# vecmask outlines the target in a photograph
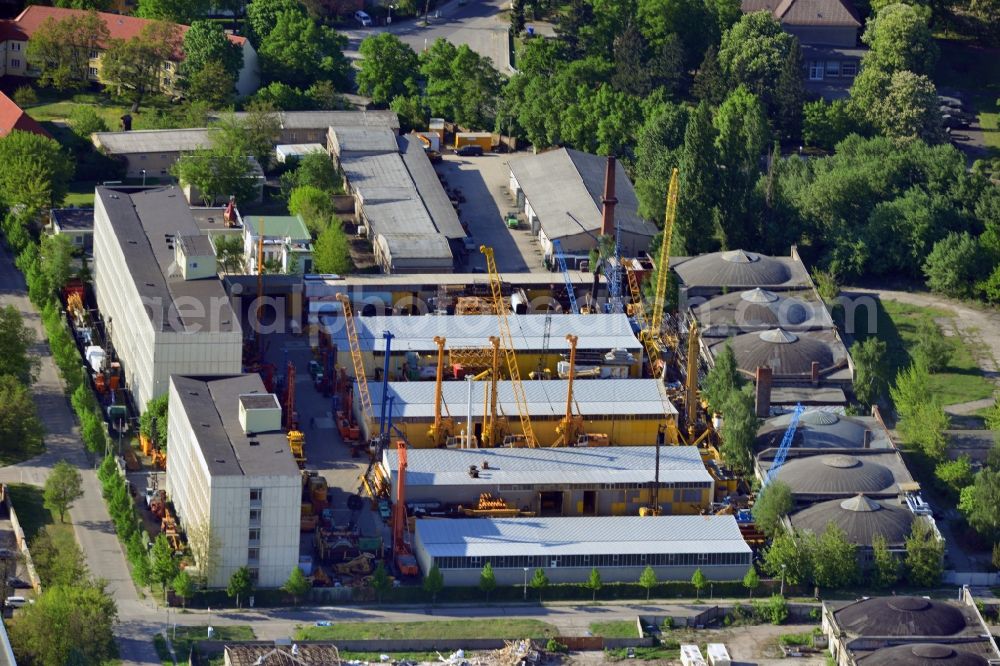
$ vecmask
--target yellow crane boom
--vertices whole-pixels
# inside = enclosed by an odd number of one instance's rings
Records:
[[[657,276],[657,280],[650,325],[651,332],[658,337],[661,333],[670,260],[670,250],[674,223],[676,218],[679,187],[679,170],[675,167],[672,172],[668,190],[663,237],[661,245]]]
[[[364,364],[349,298],[346,294],[338,294],[337,298],[341,303],[343,308],[346,328],[353,367],[361,401],[363,415],[367,423],[369,436],[373,436],[374,420],[374,412],[366,378]]]
[[[493,305],[499,324],[501,345],[505,358],[526,444],[534,449],[538,444],[532,428],[525,391],[521,380],[507,315],[507,307],[502,296],[502,282],[496,267],[493,249],[484,245],[480,247],[481,253],[485,256],[490,279],[490,283]]]

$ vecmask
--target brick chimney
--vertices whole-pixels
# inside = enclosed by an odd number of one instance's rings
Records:
[[[757,416],[761,418],[767,418],[769,415],[771,400],[772,380],[772,369],[767,366],[758,366],[756,370],[756,378],[755,411]]]
[[[615,230],[614,209],[618,201],[615,195],[616,189],[616,158],[613,156],[608,156],[607,158],[604,191],[602,199],[602,218],[601,235],[615,235]]]

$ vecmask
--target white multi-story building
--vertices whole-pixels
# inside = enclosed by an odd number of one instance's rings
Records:
[[[182,525],[191,533],[208,527],[211,547],[206,561],[195,563],[211,587],[224,587],[237,569],[248,566],[257,587],[280,587],[298,564],[302,478],[281,428],[281,407],[275,395],[267,393],[257,373],[223,376],[175,376],[170,377],[168,437],[171,445],[166,472],[166,489]]]
[[[138,408],[144,412],[148,401],[165,393],[171,374],[235,374],[241,372],[242,334],[240,324],[216,271],[216,257],[209,237],[202,235],[179,188],[167,187],[142,191],[97,187],[94,216],[94,282],[98,306]]]

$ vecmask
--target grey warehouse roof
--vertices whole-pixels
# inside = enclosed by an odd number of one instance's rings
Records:
[[[75,231],[92,232],[94,227],[94,208],[63,208],[61,209],[51,209],[50,215],[55,224],[61,231]]]
[[[399,121],[396,113],[388,110],[361,111],[357,110],[344,110],[340,111],[282,111],[278,113],[282,129],[320,129],[334,126],[386,127],[395,130],[399,130]],[[233,114],[237,119],[241,119],[247,115],[244,111]]]
[[[951,636],[960,632],[973,623],[966,615],[966,610],[946,601],[910,596],[891,596],[865,599],[847,605],[834,612],[835,618],[842,629],[853,634],[865,636],[909,636],[916,637],[939,636]]]
[[[176,186],[136,191],[120,190],[99,186],[96,190],[96,204],[104,209],[114,231],[115,239],[123,253],[130,277],[144,303],[146,312],[155,326],[179,332],[228,332],[240,329],[236,316],[220,280],[215,277],[196,280],[184,280],[175,262],[174,241],[178,236],[198,235],[200,231],[182,194]]]
[[[573,395],[577,413],[585,418],[601,416],[608,417],[652,416],[659,418],[677,414],[676,408],[671,404],[661,382],[655,379],[603,379],[599,380],[578,380],[574,382]],[[431,381],[388,382],[389,395],[393,397],[392,419],[433,419],[434,411],[435,382]],[[564,417],[568,380],[523,381],[529,411],[533,418],[559,418]],[[442,400],[451,416],[459,422],[468,416],[468,384],[464,381],[447,381],[442,383]],[[518,411],[510,381],[501,381],[497,383],[498,409],[509,415],[516,415]],[[475,419],[484,416],[483,392],[488,382],[473,387],[472,415]],[[373,404],[382,404],[382,385],[370,382],[369,387]]]
[[[882,648],[860,659],[856,662],[862,666],[986,666],[990,663],[985,657],[965,651],[959,646],[955,647],[936,643],[917,643],[900,645]]]
[[[374,127],[354,126],[331,128],[329,134],[331,147],[335,156],[350,152],[371,153],[393,153],[398,152],[395,132],[386,127]]]
[[[802,414],[792,441],[792,446],[798,448],[827,449],[845,449],[864,448],[866,437],[869,438],[868,448],[891,448],[892,444],[883,426],[874,417],[855,417],[818,409],[807,409]],[[758,432],[755,445],[758,450],[778,447],[787,429],[791,419],[791,414],[784,414],[766,420]]]
[[[585,231],[596,232],[602,227],[602,199],[607,158],[565,148],[561,148],[540,154],[509,159],[509,167],[539,220],[541,226],[549,240],[579,235]],[[638,201],[633,187],[620,161],[616,163],[616,193],[615,221],[626,232],[653,237],[657,232],[656,226],[638,215]]]
[[[585,484],[618,483],[651,483],[655,476],[656,446],[630,446],[626,447],[567,448],[421,449],[408,449],[407,486],[495,486],[513,484],[543,485],[550,484],[569,486]],[[660,453],[660,481],[666,483],[711,483],[712,479],[704,465],[697,447],[687,446],[662,446]],[[394,485],[398,476],[398,450],[388,448],[383,455],[383,469],[391,474]],[[478,477],[474,478],[468,474],[471,465],[479,467]]]
[[[499,325],[495,315],[424,315],[420,316],[385,316],[361,317],[356,319],[358,337],[361,350],[384,353],[385,345],[382,331],[389,331],[395,336],[390,346],[394,354],[408,351],[436,352],[435,335],[447,338],[446,349],[465,347],[489,347],[489,337],[499,335]],[[624,349],[639,354],[643,350],[625,314],[581,315],[561,314],[551,316],[547,348],[553,354],[568,352],[570,346],[564,337],[568,334],[579,335],[578,350],[599,350]],[[540,351],[546,348],[546,315],[541,314],[507,315],[515,351]],[[347,338],[342,317],[327,317],[322,319],[335,343],[346,349]]]
[[[770,366],[776,376],[810,376],[813,361],[818,363],[821,377],[847,365],[848,352],[833,329],[816,331],[789,331],[778,328],[757,332],[745,333],[730,339],[740,371],[753,375],[759,366]],[[710,346],[713,355],[719,355],[727,341],[719,341]]]
[[[888,496],[899,494],[899,484],[912,483],[912,479],[896,451],[881,453],[872,452],[866,455],[829,454],[794,458],[796,451],[792,449],[789,453],[789,458],[777,473],[777,478],[787,484],[795,495],[850,496],[860,493]],[[759,459],[761,467],[766,470],[771,466],[772,460]]]
[[[794,257],[774,257],[738,250],[711,253],[694,257],[681,257],[671,258],[671,266],[685,286],[748,288],[769,286],[786,288],[795,287],[811,287],[811,280],[803,264]]]
[[[733,516],[660,516],[654,517],[617,516],[613,517],[559,517],[549,518],[416,520],[416,539],[432,557],[481,557],[515,555],[532,556],[673,553],[749,553],[750,549],[744,540]]]
[[[172,153],[199,150],[210,146],[209,129],[205,128],[188,129],[142,130],[123,132],[100,132],[92,134],[92,140],[97,147],[112,155],[147,153]]]
[[[245,434],[239,420],[239,403],[250,394],[269,396],[258,373],[237,375],[193,376],[172,375],[171,380],[181,401],[181,407],[192,427],[210,476],[300,476],[300,471],[291,454],[285,434],[281,431],[254,434],[252,439]],[[268,406],[277,406],[272,395]]]
[[[749,290],[732,292],[714,297],[692,308],[692,312],[697,320],[703,337],[729,336],[739,332],[779,327],[789,330],[797,330],[819,328],[832,328],[834,324],[825,306],[811,290],[791,292],[774,292],[757,287]]]
[[[905,506],[889,500],[876,501],[861,494],[847,499],[836,499],[814,504],[789,516],[792,526],[797,530],[807,530],[819,535],[831,524],[836,525],[845,532],[847,540],[862,547],[871,546],[876,535],[884,537],[890,546],[901,546],[910,532],[915,515]]]

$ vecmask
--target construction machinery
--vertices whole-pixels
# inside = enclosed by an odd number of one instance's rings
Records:
[[[337,298],[342,304],[351,357],[360,399],[362,416],[366,419],[367,431],[371,432],[374,426],[374,413],[366,377],[363,359],[357,334],[355,322],[350,303],[349,297],[345,294],[338,294]],[[348,387],[348,392],[353,396],[353,391]]]
[[[305,438],[304,433],[299,430],[291,430],[286,433],[290,451],[300,469],[305,467],[304,444]]]
[[[486,259],[495,313],[497,317],[501,335],[500,339],[508,369],[511,385],[521,422],[524,445],[535,449],[538,445],[531,423],[524,386],[521,381],[517,360],[507,316],[507,308],[502,295],[502,283],[495,262],[493,249],[484,245],[479,248]]]
[[[434,400],[434,421],[428,431],[428,436],[437,448],[442,446],[453,432],[454,428],[454,422],[450,417],[442,419],[442,388],[444,369],[444,353],[446,338],[435,335],[434,340],[438,348],[437,354],[435,395]]]
[[[553,250],[559,269],[563,275],[569,300],[571,311],[574,314],[579,314],[579,310],[576,298],[575,292],[562,249],[561,243],[559,239],[553,239],[552,244]]]
[[[801,415],[804,410],[801,404],[797,404],[793,412],[787,429],[776,453],[771,466],[761,485],[760,492],[763,492],[768,485],[775,477],[787,458],[787,454],[791,446]]]
[[[363,552],[352,559],[344,562],[335,564],[334,568],[336,572],[341,575],[360,576],[366,576],[372,573],[374,566],[375,556],[370,553]]]
[[[181,552],[184,548],[177,527],[177,523],[175,517],[168,507],[164,504],[163,516],[161,522],[161,531],[166,537],[171,548],[175,552]]]
[[[481,437],[484,447],[492,447],[499,441],[502,421],[498,417],[497,411],[498,407],[498,400],[497,391],[500,371],[499,350],[500,342],[498,337],[492,335],[489,339],[492,350],[492,360],[489,372],[489,408],[484,410],[484,420]]]
[[[494,496],[489,493],[482,493],[479,498],[475,508],[459,507],[459,511],[468,517],[489,518],[533,517],[536,513],[528,511],[523,511],[514,506],[509,505],[503,498]]]
[[[573,402],[573,386],[575,374],[575,368],[578,337],[570,334],[565,337],[570,346],[565,414],[556,428],[557,439],[552,446],[574,445],[578,434],[583,430],[582,417],[577,416],[572,412]]]
[[[658,431],[656,440],[655,457],[655,470],[654,481],[651,490],[651,499],[650,506],[640,508],[640,516],[659,516],[662,512],[662,507],[660,503],[660,451],[666,435],[665,427],[661,427]]]
[[[399,440],[397,444],[398,456],[398,469],[392,527],[394,560],[399,573],[404,576],[419,576],[419,569],[415,558],[409,545],[404,538],[406,523],[405,489],[407,468],[407,448],[405,442]]]
[[[678,170],[674,168],[671,177],[668,192],[664,228],[660,251],[652,309],[647,325],[640,332],[639,338],[645,346],[653,376],[660,376],[664,370],[663,355],[663,325],[670,260],[670,250],[673,228],[676,217],[679,186]],[[630,288],[633,293],[633,298],[639,297],[641,304],[641,294],[634,276],[630,273]]]

